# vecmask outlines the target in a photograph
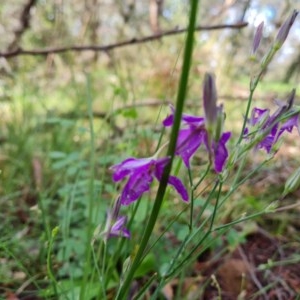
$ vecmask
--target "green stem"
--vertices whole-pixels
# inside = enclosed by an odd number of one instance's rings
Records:
[[[52,231],[50,240],[49,241],[47,255],[47,272],[52,284],[55,297],[59,298],[58,296],[57,283],[56,279],[53,273],[52,266],[52,261],[51,256],[53,245],[54,240],[59,230],[58,226],[57,228],[56,226]]]
[[[217,211],[219,204],[219,200],[222,189],[223,182],[220,182],[219,187],[218,196],[217,194],[216,202],[215,204],[213,213],[210,226],[209,231],[210,232],[211,232],[215,219]]]
[[[213,196],[215,191],[219,184],[219,181],[216,181],[212,189],[207,197],[205,202],[203,206],[201,207],[201,211],[199,213],[195,222],[197,224],[199,223],[201,218],[209,203]]]
[[[250,92],[245,115],[243,125],[239,139],[237,143],[238,146],[242,141],[248,118],[249,115],[252,102],[254,93],[261,78],[264,72],[266,71],[267,67],[273,58],[275,54],[279,49],[280,47],[278,48],[273,45],[269,50],[265,57],[263,59],[260,66],[260,70],[258,74],[258,75],[251,79],[250,84]]]
[[[184,101],[186,96],[189,73],[191,63],[194,39],[194,32],[199,0],[193,0],[191,3],[189,25],[185,47],[184,57],[180,81],[177,99],[175,116],[168,149],[167,154],[170,158],[170,163],[165,168],[159,186],[155,201],[139,247],[131,266],[126,275],[125,279],[116,296],[115,300],[127,299],[127,294],[135,272],[140,264],[145,250],[157,219],[164,197],[169,176],[172,166],[172,164],[176,147],[178,133],[180,126],[182,113],[184,105]]]
[[[87,75],[87,101],[89,121],[90,137],[90,147],[91,151],[90,158],[90,170],[89,191],[88,212],[87,229],[86,234],[87,242],[85,252],[85,258],[84,271],[83,278],[81,286],[79,299],[85,300],[87,295],[85,295],[88,284],[90,273],[91,264],[92,256],[92,248],[89,242],[92,240],[93,230],[93,215],[94,189],[95,167],[95,146],[94,135],[93,116],[92,99],[91,92],[90,79]]]
[[[144,297],[147,291],[155,279],[157,279],[158,275],[157,273],[154,273],[143,287],[139,290],[138,294],[134,296],[133,300],[139,300],[144,299]]]
[[[213,229],[212,232],[225,229],[225,228],[232,227],[232,226],[245,221],[251,219],[252,219],[265,214],[269,213],[271,212],[267,212],[264,210],[257,213],[252,214],[248,216],[243,217],[239,219],[226,224],[220,226]]]
[[[107,268],[107,269],[103,276],[105,279],[105,286],[107,289],[108,284],[111,279],[112,275],[112,273],[115,269],[118,261],[122,255],[123,248],[125,244],[127,241],[128,240],[124,238],[120,240],[119,240],[117,245],[116,250],[113,255],[113,257],[109,260],[110,264]],[[128,228],[131,228],[132,223],[137,212],[140,204],[140,201],[138,200],[135,205],[132,212],[131,217],[128,223]]]
[[[202,182],[206,177],[211,167],[211,163],[209,163],[206,170],[203,174],[202,176],[199,180],[193,187],[193,191],[195,191]]]
[[[206,240],[213,230],[213,226],[215,219],[216,214],[219,207],[219,201],[222,189],[222,185],[223,183],[219,181],[217,181],[215,187],[215,188],[219,185],[218,195],[217,193],[216,201],[212,215],[202,222],[201,226],[199,227],[195,233],[186,240],[185,239],[184,244],[187,244],[197,233],[202,232],[203,232],[203,228],[206,223],[211,218],[211,222],[208,230],[200,240],[193,248],[173,270],[169,271],[169,274],[164,278],[161,279],[163,280],[172,277],[172,275],[182,268],[190,261],[195,251],[197,251],[204,241]],[[182,247],[181,252],[183,249]]]
[[[165,234],[167,232],[168,232],[172,225],[177,221],[178,221],[179,217],[188,209],[188,206],[186,206],[174,219],[169,222],[169,223],[163,231],[156,240],[156,241],[151,244],[147,249],[144,254],[143,259],[150,253],[151,249],[155,247],[155,246],[161,239]]]
[[[193,224],[193,219],[194,203],[194,194],[193,183],[191,171],[192,170],[188,169],[189,181],[191,189],[191,194],[190,198],[191,196],[190,213],[189,230],[190,234],[192,232]]]
[[[254,169],[252,171],[248,172],[246,176],[238,182],[235,179],[235,183],[232,187],[223,198],[220,204],[219,205],[220,208],[226,201],[235,191],[235,190],[243,184],[253,175],[261,169],[265,164],[269,162],[270,159],[267,159],[259,165]]]
[[[242,128],[241,133],[239,139],[237,143],[237,147],[241,142],[243,138],[244,134],[244,133],[248,119],[253,98],[253,96],[254,92],[259,80],[259,77],[257,77],[255,84],[254,82],[254,87],[251,87],[251,83],[250,86],[250,92],[248,101],[246,111]]]
[[[96,273],[98,277],[97,279],[100,283],[100,285],[99,290],[100,290],[99,294],[103,294],[101,295],[101,299],[106,300],[106,291],[104,283],[104,278],[103,273],[104,275],[103,269],[104,261],[102,267],[102,271],[100,270],[99,265],[98,257],[100,257],[103,252],[102,251],[102,250],[105,245],[104,246],[104,242],[101,241],[101,244],[99,248],[98,246],[98,253],[96,254],[93,245],[92,248],[92,252],[94,263],[95,269],[94,267],[93,272],[91,276],[91,281],[94,282],[95,278],[95,273]],[[105,261],[105,258],[102,260]]]

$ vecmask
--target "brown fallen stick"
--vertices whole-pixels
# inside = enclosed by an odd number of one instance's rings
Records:
[[[70,51],[76,52],[89,51],[108,51],[117,48],[125,47],[126,46],[139,44],[152,41],[157,40],[163,37],[168,36],[179,34],[186,32],[188,28],[180,29],[176,28],[171,30],[165,31],[161,33],[140,38],[135,38],[128,40],[112,44],[101,46],[94,45],[76,46],[70,46],[51,48],[52,47],[41,49],[23,49],[20,47],[14,50],[5,52],[0,52],[0,57],[9,58],[17,56],[26,55],[44,55],[62,53]],[[233,24],[222,24],[210,26],[198,26],[194,29],[197,31],[206,31],[228,29],[239,29],[244,27],[249,24],[245,22],[240,22]]]

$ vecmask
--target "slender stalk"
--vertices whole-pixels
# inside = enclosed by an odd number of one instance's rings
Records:
[[[206,170],[201,177],[197,183],[196,183],[193,187],[194,192],[206,177],[208,173],[209,172],[211,167],[211,163],[209,163]]]
[[[203,229],[206,223],[209,219],[208,217],[205,221],[204,220],[198,229],[193,233],[190,231],[188,235],[187,235],[185,239],[181,244],[176,254],[172,260],[166,273],[167,274],[169,274],[173,268],[178,259],[185,249],[187,244],[200,232],[203,232]],[[201,211],[200,215],[197,220],[196,223],[199,222],[201,216],[208,204],[214,193],[214,192],[219,184],[219,180],[215,185],[207,199],[204,206]],[[162,286],[165,279],[166,278],[162,277],[158,288],[160,288]],[[204,241],[204,239],[202,240],[201,238],[201,241]]]
[[[158,274],[156,273],[154,273],[145,285],[139,290],[138,294],[134,296],[133,300],[139,300],[144,299],[145,294],[153,282],[158,276]]]
[[[199,223],[201,218],[209,203],[213,196],[215,191],[219,184],[219,181],[216,181],[208,196],[207,197],[205,202],[203,206],[202,204],[201,210],[198,215],[195,222],[196,224]]]
[[[191,192],[191,196],[189,197],[191,197],[190,201],[191,199],[190,208],[190,214],[189,229],[190,233],[192,232],[193,224],[193,219],[194,203],[194,194],[193,183],[191,171],[192,170],[188,169],[189,180]]]
[[[222,189],[222,187],[223,183],[221,181],[219,184],[219,189],[218,194],[216,199],[216,203],[215,204],[213,213],[210,226],[209,228],[209,232],[211,232],[215,219],[218,208],[219,200]]]
[[[107,288],[109,282],[112,276],[112,272],[114,271],[118,261],[122,254],[123,248],[127,240],[124,238],[120,240],[119,241],[117,245],[116,250],[113,255],[113,257],[109,260],[110,264],[107,268],[107,269],[104,274],[105,282],[105,287]],[[140,203],[140,201],[136,201],[136,203],[134,207],[132,212],[131,217],[128,223],[128,228],[131,228],[131,225],[138,210]],[[105,266],[105,264],[102,265]]]
[[[196,236],[199,232],[203,232],[203,228],[206,223],[210,220],[211,220],[211,222],[207,231],[203,236],[189,252],[183,259],[173,270],[169,271],[169,274],[164,278],[162,278],[162,281],[167,279],[171,277],[178,271],[184,267],[188,262],[192,260],[193,255],[199,248],[205,240],[206,240],[213,230],[213,226],[218,208],[219,208],[219,201],[221,193],[222,187],[222,182],[218,181],[217,180],[215,187],[216,188],[219,184],[219,188],[213,213],[204,221],[203,221],[201,225],[193,235],[189,235],[187,240],[185,240],[183,244],[186,244]],[[185,248],[183,247],[179,250],[181,251]],[[204,245],[204,247],[206,246],[208,245]],[[209,195],[212,195],[212,191],[211,194]]]
[[[88,213],[87,227],[86,236],[88,242],[85,251],[85,258],[84,271],[83,278],[81,286],[79,299],[83,300],[87,298],[85,294],[89,279],[92,257],[92,247],[90,243],[93,233],[92,223],[93,213],[94,190],[95,166],[95,148],[94,133],[93,118],[92,99],[91,92],[90,79],[87,75],[87,103],[89,120],[90,138],[90,147],[91,151],[90,156],[90,169],[89,190]]]
[[[168,232],[171,227],[179,218],[188,208],[188,206],[186,206],[174,219],[169,222],[169,223],[160,235],[156,240],[156,241],[151,244],[147,249],[144,254],[143,259],[148,255],[152,248],[156,247],[155,246],[165,234],[167,232]],[[184,243],[185,242],[181,243],[184,244]]]
[[[254,90],[251,90],[250,92],[248,101],[245,115],[243,124],[240,136],[238,141],[237,144],[238,145],[240,144],[243,138],[245,129],[246,127],[247,122],[250,111],[251,106],[253,98]]]
[[[92,253],[93,257],[94,265],[95,266],[91,275],[91,281],[94,282],[96,274],[98,277],[97,279],[100,283],[99,291],[100,290],[99,294],[101,294],[102,292],[101,299],[105,300],[106,299],[106,295],[105,291],[106,291],[104,283],[104,278],[103,274],[104,274],[103,268],[104,264],[103,262],[102,269],[101,271],[99,265],[99,260],[98,258],[104,256],[101,254],[105,252],[106,255],[106,251],[102,251],[105,246],[104,242],[101,241],[101,243],[99,247],[98,248],[97,255],[94,248],[92,244]],[[103,261],[105,261],[105,258],[103,258]]]
[[[211,231],[214,231],[212,232],[224,229],[245,221],[248,220],[252,219],[265,214],[270,213],[270,211],[267,212],[264,210],[257,213],[252,214],[248,216],[246,216],[234,221],[220,226],[215,228]]]
[[[240,136],[238,141],[237,144],[238,145],[240,144],[243,138],[244,134],[244,132],[250,111],[254,93],[261,78],[267,67],[273,58],[276,53],[280,48],[276,47],[275,48],[275,43],[269,50],[268,52],[262,61],[260,66],[260,70],[258,74],[251,79],[250,84],[250,91],[247,106],[243,124]]]
[[[182,296],[182,292],[184,283],[185,282],[186,274],[186,272],[184,268],[181,272],[178,283],[176,292],[175,296],[175,300],[180,300]]]
[[[51,282],[55,296],[56,297],[58,298],[57,282],[55,277],[53,273],[52,266],[52,261],[51,257],[53,245],[54,240],[59,230],[58,226],[57,228],[56,226],[52,231],[50,240],[49,241],[47,255],[47,272]]]
[[[185,47],[184,57],[176,105],[176,110],[174,122],[172,129],[167,155],[170,157],[170,163],[165,167],[152,210],[152,211],[147,224],[138,250],[122,285],[117,293],[116,300],[127,299],[127,296],[130,285],[136,270],[141,262],[145,250],[147,246],[159,213],[166,189],[170,172],[172,167],[172,164],[176,147],[177,138],[181,120],[185,97],[186,96],[188,80],[193,48],[194,38],[194,33],[199,0],[193,0],[191,3],[190,15],[188,31]]]

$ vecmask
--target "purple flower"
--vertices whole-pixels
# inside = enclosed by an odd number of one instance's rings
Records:
[[[204,125],[205,119],[202,117],[195,116],[183,113],[182,115],[182,119],[185,123],[185,125],[190,125],[199,126]],[[163,125],[166,127],[168,127],[172,126],[174,121],[174,117],[175,109],[173,105],[170,105],[171,113],[170,115],[166,117],[163,121]]]
[[[254,108],[252,111],[251,117],[249,121],[250,126],[254,128],[253,133],[250,132],[249,128],[245,128],[245,135],[247,139],[253,135],[256,136],[255,133],[256,131],[264,136],[261,140],[259,140],[256,146],[257,149],[265,149],[267,153],[270,153],[273,146],[279,139],[282,134],[286,131],[288,132],[292,132],[293,128],[297,127],[300,134],[299,127],[299,113],[294,114],[289,117],[284,118],[284,113],[286,113],[286,107],[282,106],[272,115],[270,117],[270,111],[267,109]],[[281,124],[280,118],[286,119]]]
[[[125,227],[127,222],[127,217],[125,216],[119,216],[115,222],[111,227],[109,231],[109,237],[121,237],[130,238],[130,234],[129,230]]]
[[[123,189],[121,194],[120,201],[122,205],[128,205],[136,200],[141,197],[143,193],[149,191],[152,182],[154,177],[159,181],[161,180],[164,168],[169,162],[170,158],[159,158],[152,157],[148,158],[129,158],[125,160],[121,163],[113,166],[110,168],[114,171],[113,176],[113,180],[117,182],[128,176],[128,180]],[[177,177],[173,176],[169,176],[168,183],[173,186],[180,195],[184,201],[188,201],[188,194],[183,184]]]
[[[107,211],[107,217],[104,231],[99,235],[104,238],[105,242],[108,238],[115,237],[121,237],[130,238],[130,234],[129,230],[125,227],[127,222],[127,217],[125,216],[119,216],[119,214],[121,206],[121,202],[119,196],[114,203],[113,207]]]
[[[224,132],[221,137],[217,142],[213,141],[212,145],[214,156],[214,168],[217,173],[218,173],[222,172],[223,168],[228,156],[228,151],[226,147],[226,143],[227,143],[231,136],[231,132]]]
[[[205,132],[201,127],[190,126],[190,127],[185,129],[181,129],[178,134],[177,145],[175,152],[176,155],[181,156],[182,159],[185,165],[189,170],[190,166],[190,160],[191,158],[195,153],[201,145],[203,141]]]
[[[220,173],[223,169],[225,163],[228,156],[228,152],[226,148],[226,144],[231,136],[230,132],[223,133],[219,139],[215,140],[209,141],[209,134],[207,130],[205,122],[205,118],[191,115],[183,114],[182,118],[183,122],[183,128],[179,130],[176,149],[175,154],[181,157],[184,163],[189,170],[190,166],[190,159],[200,147],[202,143],[204,143],[209,153],[213,155],[214,159],[214,168],[216,172]],[[167,127],[173,125],[174,115],[174,108],[171,106],[172,112],[163,122],[163,125]]]

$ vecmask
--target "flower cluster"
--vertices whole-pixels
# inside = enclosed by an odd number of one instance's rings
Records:
[[[218,173],[222,172],[226,161],[228,157],[228,151],[226,147],[226,144],[230,138],[232,132],[223,132],[224,114],[222,105],[218,106],[216,104],[217,100],[217,96],[215,82],[213,75],[207,73],[205,76],[203,88],[203,100],[205,115],[205,117],[195,116],[183,114],[182,118],[183,122],[183,128],[179,131],[176,150],[175,154],[181,157],[185,165],[189,170],[190,166],[190,160],[202,144],[204,144],[208,152],[209,158],[214,164],[214,170]],[[175,111],[173,107],[171,107],[172,113],[163,121],[163,125],[166,127],[173,125]]]
[[[293,104],[295,96],[295,90],[293,90],[286,104],[282,104],[278,103],[279,108],[270,116],[270,109],[253,108],[249,122],[249,128],[247,127],[244,132],[245,139],[256,141],[255,149],[264,149],[268,154],[272,150],[276,152],[277,148],[273,146],[277,144],[277,143],[282,135],[285,131],[291,133],[294,127],[296,127],[300,135],[300,126],[299,111],[293,111]]]
[[[123,216],[118,216],[120,205],[128,205],[134,202],[141,197],[144,193],[149,191],[154,178],[155,178],[160,182],[165,166],[170,162],[170,157],[158,158],[154,156],[147,158],[129,158],[118,164],[111,167],[113,171],[113,180],[116,182],[120,181],[128,176],[128,180],[124,187],[118,200],[119,205],[116,213],[108,212],[108,223],[106,231],[108,233],[108,237],[119,236],[129,238],[131,233],[125,228],[127,218]],[[186,189],[180,179],[174,176],[169,176],[167,183],[174,187],[181,197],[183,201],[187,202],[189,197]]]
[[[122,191],[120,200],[122,205],[128,205],[140,198],[144,192],[150,191],[150,187],[154,177],[160,182],[165,166],[169,163],[169,157],[163,158],[159,158],[151,157],[149,158],[129,158],[118,164],[111,167],[114,172],[113,179],[116,183],[117,182],[128,176],[128,180],[124,187]],[[173,176],[169,176],[168,183],[174,187],[184,201],[188,201],[188,194],[183,184],[177,177]]]
[[[113,208],[107,211],[107,213],[106,224],[104,229],[99,235],[98,232],[98,227],[94,233],[94,238],[97,238],[97,236],[102,236],[105,241],[109,238],[114,237],[121,237],[130,238],[130,234],[129,230],[125,227],[127,222],[127,217],[125,216],[121,216],[119,215],[121,203],[119,197],[115,202]]]
[[[209,161],[214,161],[214,168],[217,173],[222,172],[224,166],[228,155],[226,144],[231,136],[230,132],[222,132],[224,117],[222,106],[217,107],[216,102],[217,98],[214,77],[210,74],[206,74],[203,89],[203,100],[205,113],[205,117],[201,117],[184,114],[182,116],[183,127],[179,130],[175,154],[182,158],[186,167],[190,169],[190,160],[200,146],[204,144],[208,152]],[[147,158],[129,158],[118,164],[114,165],[110,168],[113,172],[113,179],[116,183],[127,177],[127,181],[122,189],[119,201],[121,205],[128,205],[139,199],[144,193],[149,191],[154,178],[160,182],[164,169],[170,161],[169,157],[158,158],[157,154]],[[125,228],[126,219],[123,217],[114,218],[115,224],[110,227],[110,236],[118,236],[129,237],[129,233]],[[170,175],[168,179],[168,184],[175,188],[183,201],[187,202],[189,198],[187,190],[179,178]],[[164,127],[168,127],[173,125],[175,109],[171,106],[172,112],[163,122]]]
[[[217,93],[214,75],[207,73],[204,78],[202,99],[203,99],[204,116],[198,116],[183,114],[181,118],[182,126],[178,131],[176,147],[174,154],[181,157],[187,169],[191,169],[191,159],[196,152],[203,144],[207,152],[209,167],[213,166],[215,173],[221,173],[225,168],[228,157],[227,144],[231,136],[231,131],[223,132],[225,116],[222,105],[217,106]],[[238,146],[242,140],[246,141],[246,150],[252,148],[265,149],[267,153],[276,152],[276,145],[279,139],[285,131],[290,132],[297,126],[300,134],[299,117],[300,109],[296,110],[292,108],[295,95],[294,90],[285,105],[280,105],[278,110],[271,116],[269,109],[254,108],[248,121],[249,126],[245,128],[252,99],[252,95],[264,71],[274,55],[284,42],[299,12],[294,10],[292,14],[282,26],[272,46],[261,61],[259,74],[251,80],[250,88],[252,93],[249,99],[247,111],[242,131],[242,135],[238,142]],[[119,216],[120,205],[129,205],[139,199],[144,193],[149,191],[154,179],[161,181],[165,167],[170,163],[170,157],[157,157],[161,149],[154,156],[145,158],[127,158],[122,162],[111,167],[114,182],[118,182],[126,178],[126,182],[117,201],[117,205],[113,211],[108,213],[108,222],[104,233],[106,237],[117,236],[130,238],[130,233],[125,227],[127,219],[123,216]],[[168,177],[168,182],[177,192],[186,203],[189,198],[187,190],[180,179],[172,175]],[[255,58],[263,35],[264,24],[262,22],[258,27],[253,40],[252,54]],[[173,126],[176,113],[174,107],[171,105],[171,114],[164,119],[163,126],[168,127]]]
[[[225,163],[228,156],[228,151],[226,145],[232,133],[228,132],[222,133],[219,138],[212,138],[206,126],[205,118],[189,115],[184,114],[182,120],[183,118],[184,127],[179,132],[177,141],[177,145],[176,149],[175,154],[181,157],[185,165],[189,170],[190,166],[190,159],[196,152],[203,143],[207,149],[209,156],[210,160],[213,156],[214,164],[214,168],[217,173],[223,172],[222,171]],[[163,125],[167,127],[173,124],[174,109],[172,108],[173,111],[171,115],[166,118],[163,122]]]
[[[204,117],[185,114],[182,115],[182,126],[178,133],[175,155],[181,157],[187,169],[191,169],[190,160],[203,143],[208,153],[208,160],[213,166],[216,173],[221,173],[225,166],[228,156],[228,151],[226,145],[231,136],[231,132],[223,132],[224,116],[222,105],[216,106],[217,99],[214,78],[210,73],[205,76],[203,89]],[[170,161],[169,157],[158,158],[158,152],[156,155],[146,158],[129,158],[118,164],[112,166],[113,176],[113,181],[118,182],[127,178],[118,200],[118,207],[113,214],[109,214],[109,228],[106,230],[109,237],[116,236],[129,237],[130,233],[125,227],[126,221],[126,217],[119,217],[119,209],[120,205],[128,205],[138,200],[144,193],[149,191],[152,183],[154,179],[161,181],[164,169]],[[250,146],[259,149],[265,149],[269,154],[280,137],[285,131],[291,132],[294,127],[300,128],[299,123],[299,116],[300,110],[293,110],[293,103],[295,95],[294,90],[289,97],[286,104],[280,104],[278,109],[274,114],[270,115],[269,109],[254,108],[251,116],[248,121],[249,125],[244,131],[244,138]],[[174,176],[169,176],[168,180],[168,184],[175,188],[183,201],[187,202],[189,198],[187,191],[180,179]],[[167,127],[172,126],[174,122],[175,110],[171,105],[171,114],[164,119],[163,126]]]

